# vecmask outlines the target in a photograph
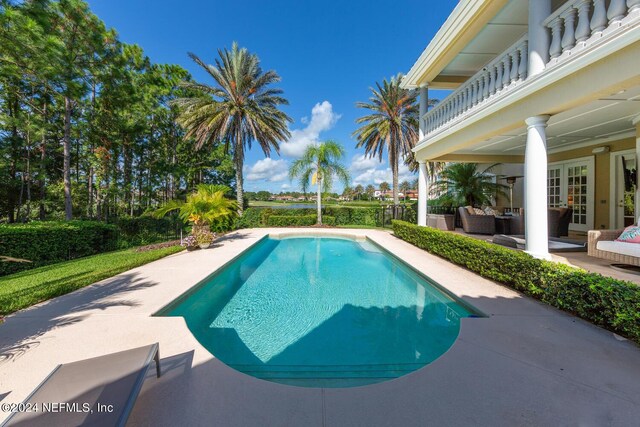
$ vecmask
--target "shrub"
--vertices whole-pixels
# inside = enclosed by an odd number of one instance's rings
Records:
[[[607,328],[640,343],[640,287],[633,284],[552,262],[537,259],[526,253],[509,249],[483,241],[427,227],[421,227],[402,221],[393,221],[393,231],[396,236],[420,248],[465,267],[489,279],[502,283],[556,307],[574,314],[597,325]]]
[[[71,221],[69,222],[36,222],[25,224],[0,225],[0,254],[6,256],[25,259],[31,261],[30,263],[0,262],[0,276],[49,264],[114,250],[117,246],[117,226],[98,222],[86,221]]]
[[[312,226],[316,224],[317,220],[317,216],[315,215],[300,215],[296,216],[292,215],[273,215],[268,217],[267,226],[274,227],[303,226]],[[323,216],[322,220],[324,225],[335,225],[336,219],[330,216]]]

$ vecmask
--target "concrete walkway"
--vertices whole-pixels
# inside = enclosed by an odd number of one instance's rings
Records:
[[[150,316],[269,232],[279,233],[284,230],[257,229],[236,231],[208,250],[179,253],[12,315],[0,327],[0,402],[21,402],[58,363],[66,363],[159,341],[164,375],[158,380],[150,372],[128,425],[161,426],[414,426],[434,425],[541,426],[555,425],[604,426],[636,426],[640,417],[640,348],[604,330],[539,303],[416,248],[381,230],[339,230],[343,233],[368,236],[485,313],[489,318],[463,319],[459,338],[450,350],[427,367],[392,381],[359,388],[341,389],[313,389],[280,385],[244,375],[219,362],[195,340],[181,318]],[[319,229],[313,233],[331,233],[337,230]],[[0,412],[0,422],[9,414]]]

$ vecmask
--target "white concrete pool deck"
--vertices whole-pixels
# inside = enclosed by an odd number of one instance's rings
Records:
[[[299,229],[301,233],[344,233],[371,238],[490,317],[463,319],[459,337],[450,350],[427,367],[395,380],[365,387],[342,389],[313,389],[280,385],[244,375],[219,362],[194,339],[182,318],[156,317],[150,316],[265,235],[293,230],[253,229],[230,234],[211,249],[176,254],[9,316],[0,327],[0,402],[21,402],[56,365],[158,342],[164,376],[158,379],[150,372],[127,425],[170,426],[414,426],[434,425],[539,426],[559,425],[594,426],[636,426],[640,417],[640,348],[586,322],[549,307],[405,243],[385,231],[364,230]],[[8,414],[0,412],[0,423]]]

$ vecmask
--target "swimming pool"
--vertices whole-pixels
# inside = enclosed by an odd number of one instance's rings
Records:
[[[182,316],[197,340],[217,358],[234,369],[257,378],[286,384],[313,387],[344,387],[365,385],[399,377],[425,366],[448,350],[457,337],[461,318],[479,315],[477,311],[448,294],[368,239],[357,240],[323,237],[293,237],[280,239],[267,236],[158,314],[165,316]]]

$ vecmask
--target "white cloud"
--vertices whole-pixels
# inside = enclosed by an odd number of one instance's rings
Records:
[[[362,156],[355,156],[353,160],[350,168],[354,176],[353,181],[353,185],[361,185],[365,186],[371,184],[376,186],[385,181],[391,185],[393,181],[392,171],[385,158],[381,164],[376,159],[367,159]],[[398,174],[399,183],[405,181],[412,181],[415,177],[404,163],[400,163]],[[370,160],[374,160],[376,162],[371,164]]]
[[[357,175],[362,172],[367,170],[374,169],[383,164],[379,161],[377,157],[370,157],[363,154],[353,156],[351,164],[349,168],[353,175]]]
[[[320,133],[332,129],[336,122],[340,119],[341,115],[334,113],[332,105],[327,100],[321,103],[317,103],[312,110],[311,119],[303,117],[302,123],[307,125],[302,129],[296,129],[291,131],[291,136],[289,140],[281,145],[281,153],[286,156],[293,157],[299,157],[303,154],[306,147],[319,142]]]
[[[287,190],[292,188],[290,184],[286,183],[285,183],[281,185],[281,189],[283,190]]]
[[[266,158],[258,161],[251,167],[246,167],[246,181],[258,181],[279,182],[288,179],[288,170],[289,166],[287,161],[282,159],[276,160],[269,158]]]

